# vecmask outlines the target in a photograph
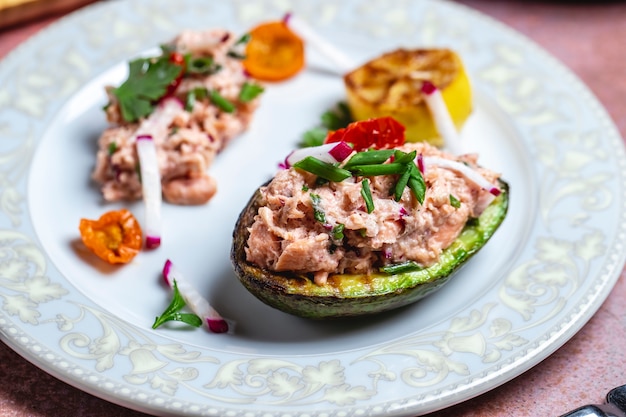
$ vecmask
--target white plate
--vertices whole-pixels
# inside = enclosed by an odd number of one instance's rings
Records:
[[[620,274],[625,255],[624,150],[620,136],[595,98],[571,73],[535,45],[497,23],[463,7],[436,1],[271,1],[136,0],[96,4],[59,21],[15,50],[0,64],[0,298],[0,328],[3,341],[39,367],[81,389],[124,406],[151,413],[229,416],[402,416],[430,412],[470,398],[498,386],[540,362],[573,336],[598,309]],[[120,82],[128,59],[172,38],[182,28],[226,27],[241,33],[260,20],[279,16],[291,9],[314,24],[322,34],[360,61],[399,46],[449,46],[461,53],[476,88],[476,108],[463,133],[467,145],[481,154],[480,163],[500,171],[511,186],[511,207],[507,219],[489,244],[441,291],[413,306],[364,320],[331,323],[306,321],[272,310],[247,293],[235,278],[228,258],[234,221],[253,190],[274,172],[276,165],[297,142],[302,132],[317,123],[320,114],[343,97],[342,80],[323,71],[324,61],[311,53],[311,68],[287,83],[269,86],[251,129],[222,154],[211,169],[221,189],[206,207],[165,207],[164,243],[159,250],[142,253],[127,267],[102,269],[82,252],[77,229],[80,217],[94,218],[117,205],[104,205],[89,177],[94,161],[95,141],[105,124],[103,84]],[[218,335],[199,330],[165,328],[154,331],[149,326],[170,300],[158,273],[166,257],[172,259],[225,316],[237,322],[234,333]],[[138,203],[128,205],[141,220],[143,207]]]

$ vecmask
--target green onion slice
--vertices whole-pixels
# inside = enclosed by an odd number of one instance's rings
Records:
[[[381,164],[391,157],[394,154],[394,150],[374,150],[372,151],[367,151],[359,152],[352,156],[348,162],[343,167],[347,169],[350,167],[362,165],[366,165]]]
[[[417,200],[421,204],[423,204],[425,196],[426,187],[424,179],[421,173],[414,163],[410,163],[409,166],[409,170],[411,174],[408,181],[408,185]]]
[[[363,198],[365,202],[368,214],[369,213],[370,213],[375,209],[374,204],[368,179],[364,179],[361,183],[362,187],[361,191],[361,195]]]
[[[309,156],[299,161],[293,165],[295,167],[311,173],[329,181],[336,182],[340,182],[352,176],[350,171],[340,168],[334,165],[320,160],[311,156]]]
[[[401,263],[390,265],[384,266],[380,268],[380,271],[385,273],[392,274],[402,273],[405,272],[422,269],[422,267],[417,263],[413,261],[407,261]]]
[[[211,90],[209,93],[209,97],[212,103],[214,104],[223,111],[229,113],[233,113],[236,108],[234,104],[225,98],[216,90]]]
[[[406,169],[406,164],[390,163],[389,164],[369,165],[359,165],[350,167],[350,171],[354,174],[360,176],[372,176],[387,175],[402,174]]]

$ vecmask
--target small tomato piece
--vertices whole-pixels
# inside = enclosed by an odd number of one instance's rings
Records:
[[[169,61],[173,64],[181,67],[181,70],[178,76],[168,85],[167,90],[164,97],[169,97],[173,95],[180,84],[184,75],[185,71],[185,60],[184,56],[180,52],[172,51],[169,55]]]
[[[262,23],[249,32],[251,37],[246,46],[245,57],[243,64],[245,69],[249,75],[257,79],[267,81],[280,81],[291,77],[298,73],[304,66],[305,59],[304,42],[281,21]]]
[[[350,123],[347,127],[328,133],[324,143],[332,143],[344,141],[352,144],[355,151],[363,151],[371,148],[378,149],[388,149],[400,146],[405,143],[405,127],[392,117],[382,117]]]
[[[105,212],[98,220],[80,219],[79,229],[83,243],[93,252],[99,257],[109,263],[114,264],[127,263],[134,258],[142,247],[142,231],[139,223],[130,211],[125,209],[114,211]]]

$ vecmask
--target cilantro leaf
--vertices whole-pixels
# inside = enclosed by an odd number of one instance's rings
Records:
[[[115,88],[112,92],[117,98],[119,102],[122,116],[127,122],[134,122],[148,115],[154,110],[155,102],[166,94],[168,86],[181,74],[182,67],[172,62],[165,56],[157,58],[140,58],[129,62],[129,73],[128,77],[119,87]]]
[[[326,128],[331,131],[346,127],[349,123],[353,122],[348,105],[344,102],[338,102],[335,108],[328,110],[322,114],[321,119],[322,125]]]
[[[161,315],[161,316],[156,317],[155,321],[151,328],[155,329],[168,321],[180,321],[195,327],[199,327],[202,325],[202,321],[200,317],[191,313],[183,313],[179,312],[186,306],[186,304],[178,289],[176,281],[174,279],[173,288],[173,297],[171,303]]]
[[[309,147],[322,145],[329,131],[333,131],[345,127],[353,121],[347,103],[343,102],[338,102],[335,107],[326,111],[320,116],[320,125],[308,130],[304,133],[299,145],[301,147]]]

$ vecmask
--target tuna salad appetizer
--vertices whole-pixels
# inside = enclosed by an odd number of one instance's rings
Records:
[[[410,262],[420,267],[429,267],[439,260],[440,254],[456,240],[470,219],[479,217],[488,204],[499,194],[498,183],[499,173],[477,166],[477,155],[469,154],[456,157],[426,143],[408,143],[391,149],[355,151],[343,142],[300,150],[289,156],[285,165],[293,165],[279,172],[267,185],[260,188],[260,206],[249,231],[245,252],[247,261],[271,271],[291,271],[310,275],[316,284],[323,285],[330,274],[370,274],[383,268]],[[328,151],[329,161],[345,158],[342,163],[331,164],[311,155],[317,153],[322,156]]]
[[[247,41],[245,37],[238,38],[231,32],[219,29],[202,31],[184,31],[168,44],[161,46],[161,53],[155,56],[133,60],[129,64],[128,78],[118,87],[106,87],[109,102],[105,108],[107,119],[112,125],[104,131],[99,139],[95,168],[91,176],[101,187],[102,195],[106,201],[133,200],[142,199],[142,187],[135,139],[142,135],[149,135],[155,144],[163,198],[172,204],[193,205],[206,203],[216,193],[216,182],[207,172],[215,156],[235,137],[247,129],[259,104],[259,95],[264,89],[248,77],[242,65],[242,52]]]

